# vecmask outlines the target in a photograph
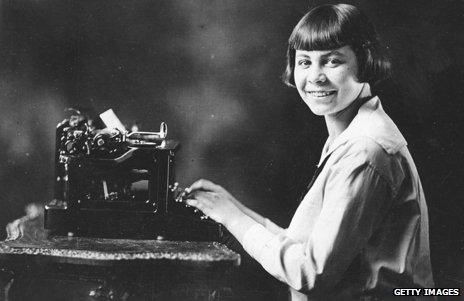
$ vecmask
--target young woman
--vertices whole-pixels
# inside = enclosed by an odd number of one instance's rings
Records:
[[[207,180],[199,180],[189,187],[190,196],[186,203],[201,210],[209,217],[224,225],[237,239],[248,253],[260,263],[269,273],[290,286],[293,300],[344,300],[392,297],[393,288],[434,287],[429,255],[428,216],[424,195],[416,168],[404,138],[391,119],[386,115],[377,96],[371,95],[370,86],[388,76],[390,64],[382,54],[375,28],[363,13],[352,5],[341,4],[319,6],[307,13],[295,27],[289,39],[286,70],[283,81],[297,89],[302,99],[313,113],[324,117],[329,135],[322,152],[316,176],[296,211],[288,228],[283,229],[244,206],[223,188]]]

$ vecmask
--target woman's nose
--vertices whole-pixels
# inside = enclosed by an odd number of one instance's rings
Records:
[[[307,76],[307,81],[313,84],[320,84],[325,83],[327,79],[326,75],[323,70],[323,69],[317,66],[314,65],[309,68]]]

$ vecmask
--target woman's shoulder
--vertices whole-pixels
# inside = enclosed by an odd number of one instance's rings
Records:
[[[390,154],[395,154],[404,147],[407,143],[401,132],[391,118],[387,115],[382,106],[378,97],[374,97],[364,105],[360,109],[357,115],[348,128],[348,139],[361,138],[370,138],[380,146],[385,151]]]
[[[348,162],[352,165],[356,166],[369,168],[373,169],[394,184],[404,178],[404,169],[402,165],[404,161],[404,152],[400,150],[394,153],[391,152],[385,149],[383,145],[371,137],[367,136],[358,136],[358,137],[348,140],[343,146],[338,149],[335,160]]]
[[[388,161],[397,161],[400,159],[401,153],[400,151],[393,153],[388,150],[386,150],[384,146],[376,140],[371,137],[367,136],[359,136],[348,140],[344,145],[340,147],[340,159],[345,158],[356,158],[359,160],[370,163],[375,166],[380,165],[384,165]]]

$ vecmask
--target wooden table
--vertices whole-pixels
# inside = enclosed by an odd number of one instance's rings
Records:
[[[223,245],[215,242],[184,242],[149,240],[109,239],[74,237],[49,237],[41,226],[41,219],[26,222],[24,235],[16,240],[0,242],[0,281],[3,289],[0,296],[0,300],[235,300],[230,279],[232,273],[240,265],[240,256]]]

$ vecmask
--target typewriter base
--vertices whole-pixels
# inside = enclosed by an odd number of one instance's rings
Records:
[[[76,214],[71,214],[64,210],[54,210],[53,209],[45,211],[45,228],[50,230],[51,235],[68,235],[84,237],[119,238],[142,239],[149,239],[197,241],[222,241],[223,235],[223,231],[222,226],[209,220],[201,220],[196,216],[187,216],[170,214],[160,215],[156,215],[150,212],[131,212],[108,210],[100,210],[96,211],[88,210],[81,210]]]

